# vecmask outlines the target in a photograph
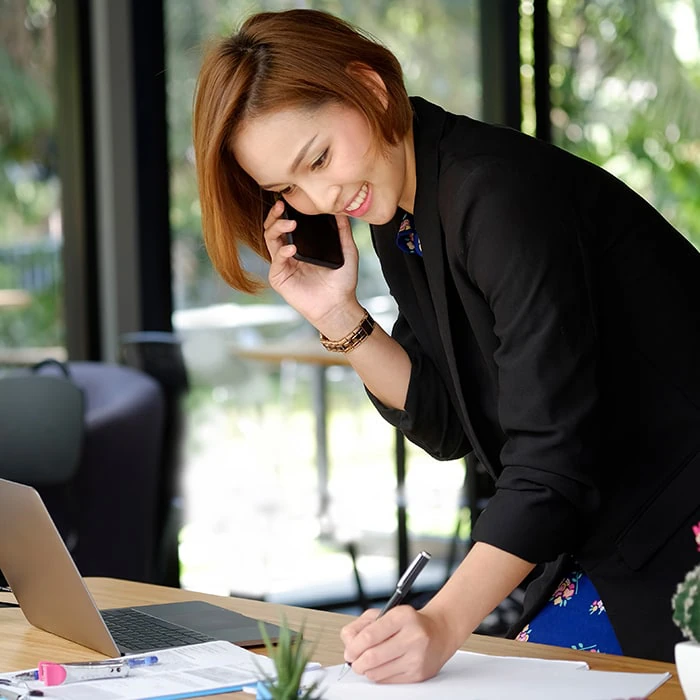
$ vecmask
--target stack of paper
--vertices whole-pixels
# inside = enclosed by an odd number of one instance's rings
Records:
[[[304,679],[305,685],[320,679],[323,700],[501,700],[512,697],[521,700],[603,700],[646,697],[667,679],[669,674],[614,673],[590,671],[586,663],[492,656],[459,651],[451,658],[435,678],[416,684],[389,685],[375,684],[351,671],[339,681],[340,665],[306,672]],[[49,687],[38,681],[28,683],[29,687],[43,690],[46,700],[171,700],[245,689],[261,678],[274,676],[274,665],[272,660],[226,642],[218,641],[156,652],[159,659],[158,664],[133,668],[127,677],[107,680],[87,681]],[[0,678],[12,678],[13,673],[2,673]]]
[[[341,680],[337,680],[342,666],[335,666],[308,674],[305,683],[321,677],[324,700],[436,700],[502,700],[507,697],[523,700],[610,700],[617,698],[644,698],[669,678],[669,674],[644,674],[589,671],[587,663],[492,656],[459,651],[445,665],[437,676],[425,682],[416,684],[388,685],[376,684],[350,671]]]
[[[216,641],[158,651],[158,664],[131,669],[127,677],[102,680],[84,681],[48,687],[40,681],[33,681],[26,684],[32,689],[42,689],[45,700],[171,700],[211,695],[214,691],[219,692],[239,690],[247,684],[253,684],[263,676],[273,676],[274,665],[271,660],[225,641]],[[0,677],[11,679],[14,673],[2,673]]]

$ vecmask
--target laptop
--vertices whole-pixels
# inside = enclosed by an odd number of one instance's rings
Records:
[[[26,618],[32,625],[111,657],[216,640],[226,640],[241,646],[256,646],[263,643],[257,620],[209,603],[198,601],[159,604],[102,610],[98,609],[40,496],[34,488],[0,478],[0,567]],[[279,628],[268,623],[263,623],[272,642],[279,638]],[[124,546],[123,542],[113,542],[107,546]]]

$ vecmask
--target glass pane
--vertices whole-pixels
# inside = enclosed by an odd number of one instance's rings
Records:
[[[361,568],[372,586],[388,589],[396,578],[394,432],[372,408],[356,375],[346,366],[322,367],[288,358],[269,363],[236,357],[231,346],[254,348],[280,342],[288,348],[319,347],[316,333],[269,290],[254,299],[234,292],[217,278],[203,250],[191,142],[191,104],[205,39],[232,31],[245,16],[256,11],[308,7],[330,11],[368,31],[396,53],[404,69],[409,90],[454,111],[480,116],[478,1],[425,0],[369,2],[226,2],[167,0],[166,7],[173,249],[176,309],[173,323],[183,337],[183,347],[194,382],[189,417],[191,431],[185,480],[189,521],[182,535],[183,585],[197,589],[255,595],[322,598],[330,581],[348,587],[347,598],[354,596],[351,562],[342,542],[361,540]],[[453,532],[464,468],[461,462],[436,465],[418,449],[409,446],[410,469],[406,480],[413,545],[420,545],[419,536],[448,539]],[[388,330],[395,316],[365,226],[356,222],[352,227],[361,252],[359,295]],[[312,401],[324,376],[328,403],[327,411],[330,523],[317,519],[320,502],[316,431],[319,406]],[[251,258],[249,268],[266,277],[266,265]],[[319,589],[309,590],[309,577],[318,577]],[[328,538],[318,537],[324,525],[329,525]],[[361,519],[357,519],[357,502],[363,502]]]
[[[604,167],[624,180],[653,204],[696,245],[700,246],[700,138],[700,49],[699,33],[700,2],[696,0],[587,0],[550,0],[553,41],[553,63],[551,71],[553,136],[556,143]]]
[[[53,0],[7,0],[0,4],[0,92],[2,99],[0,110],[0,364],[29,364],[50,355],[63,357],[64,330],[62,314],[63,287],[61,257],[62,240],[58,175],[56,165],[54,68],[55,64],[55,8]]]

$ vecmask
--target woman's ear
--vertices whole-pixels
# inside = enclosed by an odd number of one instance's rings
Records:
[[[359,62],[351,63],[346,70],[356,79],[360,80],[366,87],[372,91],[385,109],[389,107],[389,100],[386,86],[380,75],[366,64]]]

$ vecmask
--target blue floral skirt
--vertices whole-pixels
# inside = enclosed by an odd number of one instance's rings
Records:
[[[607,614],[604,605],[590,579],[581,570],[573,570],[563,579],[548,602],[529,624],[524,627],[515,639],[520,640],[595,652],[621,655],[622,652]]]

